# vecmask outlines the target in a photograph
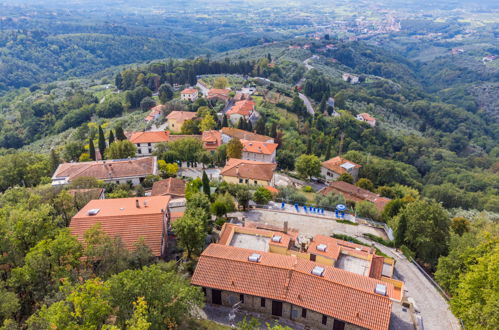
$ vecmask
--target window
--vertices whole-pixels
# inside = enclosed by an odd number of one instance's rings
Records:
[[[327,316],[326,315],[322,315],[322,323],[323,325],[327,325]]]
[[[202,291],[205,297],[207,295],[207,291],[205,287],[204,288],[203,286]]]
[[[261,298],[261,305],[260,303],[261,307],[265,307],[266,300],[264,299],[266,298]]]
[[[141,155],[142,151],[139,147],[138,152],[139,155],[140,153]]]
[[[152,148],[149,148],[148,151],[150,153],[152,153]]]
[[[247,184],[249,184],[249,179],[246,179],[245,182]]]
[[[140,147],[140,145],[141,144],[137,143],[137,147]]]
[[[256,185],[259,183],[255,180],[254,183]]]
[[[151,143],[148,143],[149,148],[151,145]]]
[[[302,309],[301,317],[304,318],[308,317],[307,316],[307,309],[303,308]]]
[[[239,179],[239,183],[243,183],[243,179]]]
[[[244,302],[244,294],[240,294],[240,300],[243,304]]]

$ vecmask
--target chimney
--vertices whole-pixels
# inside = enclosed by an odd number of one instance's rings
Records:
[[[144,201],[143,203],[144,207],[145,207],[149,206],[147,205],[147,201]]]
[[[283,232],[286,233],[288,232],[288,221],[284,221],[283,228]]]
[[[140,204],[138,199],[136,199],[136,208],[140,208]]]

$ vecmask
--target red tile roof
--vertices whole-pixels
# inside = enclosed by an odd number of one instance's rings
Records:
[[[133,250],[135,245],[142,237],[155,256],[161,255],[161,245],[163,236],[164,222],[164,214],[167,209],[170,196],[155,196],[151,197],[123,198],[117,199],[92,200],[72,218],[69,228],[73,234],[82,242],[85,232],[96,224],[100,224],[102,230],[107,234],[114,237],[120,236],[126,249]],[[99,209],[99,212],[95,215],[89,215],[87,211]],[[135,207],[138,199],[140,208]],[[148,206],[143,206],[145,202]]]
[[[180,111],[173,111],[165,117],[169,120],[182,121],[191,120],[195,118],[196,118],[196,112]]]
[[[214,97],[219,96],[228,97],[230,92],[230,90],[226,89],[209,89],[208,92],[208,97]]]
[[[392,284],[356,274],[332,267],[320,265],[325,269],[322,277],[311,274],[312,269],[319,264],[296,257],[215,244],[211,244],[201,255],[191,281],[194,285],[241,293],[283,301],[305,308],[363,327],[376,330],[389,328],[392,301],[388,298],[394,295],[394,288]],[[374,293],[377,284],[381,284],[387,287],[387,297]],[[247,259],[253,252],[261,255],[260,262],[251,262]]]
[[[352,164],[355,168],[359,168],[362,167],[362,166],[339,156],[333,158],[321,163],[322,166],[338,174],[348,173],[348,171],[344,168],[340,166],[343,164],[348,163]]]
[[[221,133],[228,136],[242,140],[248,140],[262,142],[266,142],[273,143],[274,139],[271,137],[258,134],[250,132],[235,128],[225,127],[221,129]]]
[[[362,113],[358,115],[363,118],[366,121],[376,121],[376,119],[369,114],[367,113]]]
[[[146,132],[133,132],[130,138],[129,137],[129,141],[135,144],[140,143],[155,143],[168,142],[170,132],[168,131],[148,131]]]
[[[202,136],[203,148],[207,150],[214,150],[218,148],[222,143],[221,132],[219,131],[213,130],[209,130],[211,131],[203,131]]]
[[[279,145],[275,143],[271,143],[255,141],[241,140],[241,142],[243,145],[243,151],[246,152],[260,154],[269,155],[273,154],[276,150],[278,146]]]
[[[174,197],[181,197],[185,196],[185,183],[183,180],[176,178],[170,178],[160,181],[154,182],[152,189],[152,196],[163,196],[168,195]]]
[[[368,190],[361,188],[349,183],[342,181],[337,181],[329,183],[329,185],[320,191],[321,194],[326,195],[332,192],[342,194],[346,200],[355,201],[355,202],[367,200],[375,204],[375,205],[379,210],[383,210],[387,203],[391,202],[391,199],[379,196],[379,195]]]
[[[151,109],[149,114],[148,115],[145,119],[146,121],[150,121],[154,119],[154,117],[161,114],[163,109],[164,109],[164,105],[157,105]]]
[[[222,245],[230,245],[232,238],[235,233],[241,233],[251,235],[255,235],[271,238],[276,235],[281,237],[280,242],[276,242],[270,241],[269,244],[289,248],[290,243],[292,239],[296,238],[285,233],[269,230],[258,228],[247,227],[247,226],[244,227],[234,224],[225,223],[221,231],[222,234],[218,243]]]
[[[241,178],[246,179],[256,180],[271,181],[273,177],[274,172],[276,168],[276,164],[263,162],[254,161],[238,159],[231,158],[227,162],[225,166],[222,170],[220,175],[225,176]]]
[[[194,94],[198,92],[198,90],[194,88],[188,88],[184,89],[182,92],[181,90],[181,94]]]
[[[109,160],[88,162],[76,163],[64,163],[59,165],[52,178],[52,180],[59,178],[66,178],[69,182],[78,177],[92,177],[103,180],[111,180],[120,178],[139,177],[157,173],[156,157],[141,157],[143,158],[120,160]]]
[[[227,111],[226,115],[230,116],[234,114],[238,114],[242,116],[249,117],[252,112],[253,111],[255,106],[255,102],[251,100],[243,100],[241,101],[237,101],[233,107]]]

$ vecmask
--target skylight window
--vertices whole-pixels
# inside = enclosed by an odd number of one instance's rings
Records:
[[[257,253],[252,253],[254,254],[251,254],[248,258],[249,261],[254,262],[259,262],[261,258],[261,255]]]
[[[313,275],[320,276],[322,277],[325,269],[324,268],[319,266],[315,266],[311,272]]]

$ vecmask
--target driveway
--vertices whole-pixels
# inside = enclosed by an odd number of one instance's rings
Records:
[[[234,212],[229,215],[237,218],[245,217],[245,219],[270,225],[282,227],[285,221],[288,221],[288,227],[297,229],[301,233],[313,235],[325,235],[329,236],[335,233],[345,234],[351,236],[362,236],[363,233],[370,233],[387,239],[386,235],[383,230],[365,225],[353,225],[341,223],[334,220],[319,215],[315,216],[310,214],[305,214],[304,211],[300,210],[301,213],[288,212],[272,211],[259,209],[245,212]]]
[[[299,93],[299,96],[300,98],[304,103],[310,115],[314,116],[315,112],[311,103],[308,97],[301,93]]]
[[[415,299],[415,308],[419,311],[425,329],[445,330],[449,329],[456,330],[461,328],[457,319],[450,310],[447,302],[437,290],[422,273],[418,270],[416,266],[409,261],[401,254],[392,249],[371,241],[367,242],[374,243],[382,252],[395,259],[396,261],[394,278],[404,281],[405,285],[405,293],[406,297]]]

